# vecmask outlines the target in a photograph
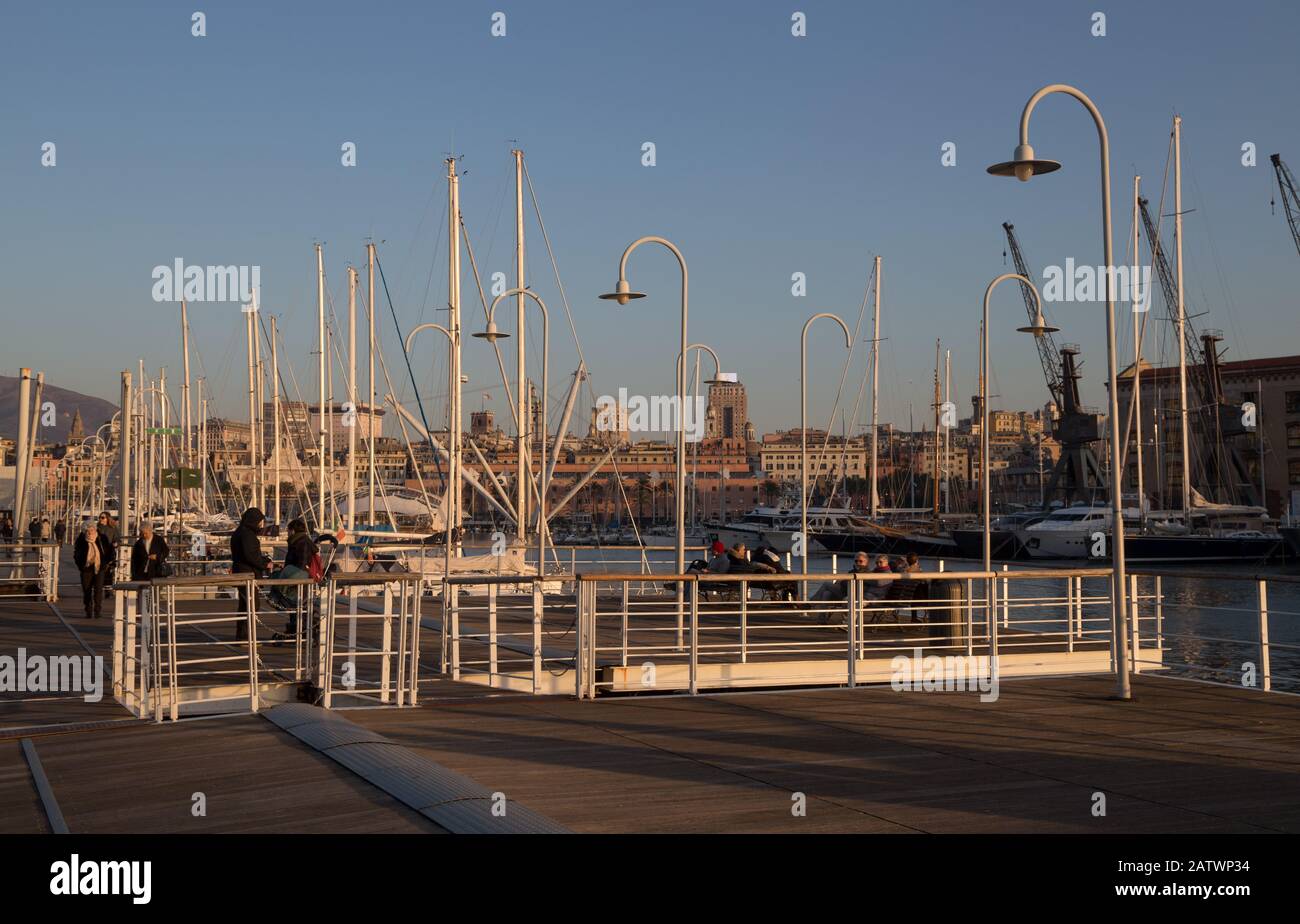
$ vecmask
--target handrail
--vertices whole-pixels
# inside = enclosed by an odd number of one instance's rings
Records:
[[[791,573],[748,573],[738,574],[718,573],[681,574],[607,573],[589,573],[577,572],[573,575],[550,575],[551,580],[576,580],[580,582],[650,582],[671,581],[675,582],[732,583],[743,580],[751,583],[802,581],[840,581],[879,582],[899,580],[931,580],[1004,579],[1023,580],[1043,578],[1080,577],[1109,577],[1111,573],[1110,569],[1090,568],[1069,569],[1040,569],[1009,571],[930,571],[907,573],[888,573],[854,572],[797,574]]]

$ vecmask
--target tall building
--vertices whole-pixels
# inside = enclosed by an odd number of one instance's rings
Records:
[[[79,408],[74,411],[74,415],[69,428],[67,440],[69,444],[80,442],[85,436],[84,426],[81,414]]]
[[[706,437],[713,439],[729,438],[744,439],[748,422],[746,393],[744,385],[735,380],[735,374],[722,373],[721,377],[728,380],[711,384],[708,391],[706,417]]]

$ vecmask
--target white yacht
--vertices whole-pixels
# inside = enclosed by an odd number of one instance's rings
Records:
[[[801,511],[797,508],[757,507],[740,518],[726,522],[717,529],[717,538],[729,547],[739,542],[744,544],[751,550],[760,545],[766,545],[782,552],[793,552],[793,536],[801,529]],[[853,528],[855,517],[848,508],[808,507],[808,530],[811,536],[821,532],[844,532]],[[823,551],[824,547],[814,539],[808,547],[808,551]]]

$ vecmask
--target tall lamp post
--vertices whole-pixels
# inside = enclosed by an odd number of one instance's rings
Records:
[[[807,377],[806,370],[806,343],[808,331],[812,324],[819,319],[827,318],[836,322],[843,331],[847,350],[852,348],[852,336],[845,322],[834,313],[823,312],[814,315],[805,322],[801,335],[800,376],[801,422],[801,537],[803,545],[802,566],[802,574],[807,575],[809,570],[808,549],[809,542],[807,505],[808,491],[807,464],[807,431],[806,408]],[[802,582],[804,596],[806,597],[807,581]]]
[[[494,322],[494,313],[500,301],[511,296],[524,296],[533,300],[541,311],[543,320],[542,379],[541,401],[542,405],[540,442],[541,446],[539,481],[538,536],[538,577],[544,576],[547,523],[547,496],[549,485],[547,478],[547,458],[546,405],[548,393],[549,313],[543,300],[529,289],[516,287],[508,290],[495,297],[489,308],[486,329],[472,336],[492,343],[498,339],[507,338],[509,334],[499,330]],[[526,460],[524,470],[531,477],[531,460]],[[526,524],[519,524],[521,533],[526,530]],[[520,390],[524,387],[521,381]]]
[[[694,349],[709,353],[713,360],[714,366],[714,373],[712,378],[704,380],[703,384],[708,385],[722,384],[729,381],[720,370],[720,362],[718,354],[714,349],[704,343],[692,343],[686,349],[687,354]],[[692,520],[694,520],[696,484],[697,474],[693,473],[691,477],[692,511]],[[683,354],[678,354],[677,367],[679,378],[683,375],[684,358]],[[682,407],[684,426],[684,403]]]
[[[1061,167],[1059,162],[1037,159],[1029,140],[1029,120],[1036,105],[1047,96],[1060,93],[1073,97],[1087,109],[1097,128],[1100,152],[1103,243],[1105,267],[1106,316],[1110,433],[1110,476],[1109,483],[1112,512],[1112,580],[1113,630],[1116,641],[1117,699],[1132,699],[1129,665],[1128,610],[1125,589],[1125,552],[1122,497],[1120,483],[1122,470],[1120,455],[1121,438],[1118,405],[1117,376],[1117,354],[1111,268],[1113,264],[1111,215],[1109,138],[1102,115],[1091,99],[1079,89],[1065,84],[1051,84],[1038,89],[1024,105],[1019,124],[1019,142],[1011,161],[989,166],[988,173],[999,176],[1013,176],[1023,182],[1038,174],[1053,172]]]
[[[449,411],[448,451],[449,455],[446,501],[444,505],[445,533],[444,566],[444,577],[449,577],[453,543],[456,505],[454,499],[459,488],[460,435],[459,421],[455,420],[454,411]],[[412,342],[418,333],[426,329],[437,330],[446,336],[451,351],[454,352],[455,338],[449,329],[439,324],[428,322],[417,326],[408,333],[404,346],[405,352],[409,355]],[[456,371],[455,363],[449,361],[449,404],[454,408],[457,383],[455,379]],[[372,507],[366,512],[374,524],[375,512]],[[373,443],[374,435],[372,431],[368,437]]]
[[[1018,280],[1032,295],[1037,309],[1033,325],[1017,328],[1021,332],[1039,336],[1059,330],[1047,325],[1042,314],[1042,306],[1038,291],[1031,281],[1025,277],[1014,273],[1005,273],[993,279],[986,288],[983,301],[983,327],[984,335],[981,339],[981,365],[979,395],[981,414],[981,495],[983,571],[987,574],[991,572],[991,473],[989,432],[991,419],[987,391],[989,376],[988,345],[990,338],[989,316],[991,295],[998,285],[1009,280]],[[989,629],[989,657],[994,664],[997,656],[997,621],[995,617],[993,598],[994,579],[985,577],[986,611]]]
[[[600,295],[600,299],[615,300],[622,306],[632,299],[645,297],[643,293],[632,291],[626,277],[626,265],[632,252],[644,243],[656,243],[669,250],[677,260],[681,273],[681,315],[679,360],[676,371],[676,390],[678,405],[675,482],[676,546],[676,574],[682,574],[685,568],[685,434],[682,417],[685,391],[684,362],[680,361],[688,351],[688,269],[683,254],[675,245],[663,237],[645,236],[631,243],[620,258],[618,283],[614,292]],[[678,614],[683,596],[683,584],[677,583]]]

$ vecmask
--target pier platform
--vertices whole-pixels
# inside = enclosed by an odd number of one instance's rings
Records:
[[[608,696],[591,701],[510,692],[434,674],[435,659],[422,657],[418,707],[338,709],[329,712],[346,720],[325,744],[306,742],[276,720],[276,704],[257,714],[149,722],[134,717],[107,695],[93,704],[74,694],[0,694],[0,831],[99,833],[328,832],[439,833],[457,830],[457,823],[416,805],[421,798],[452,804],[459,796],[420,795],[431,785],[470,786],[503,797],[552,829],[585,832],[991,833],[1300,832],[1300,698],[1142,674],[1133,678],[1134,702],[1112,701],[1113,677],[1100,675],[1005,679],[995,703],[966,692],[897,693],[887,685],[683,695]],[[0,600],[0,654],[109,655],[112,620],[83,620],[75,597],[56,604]],[[390,759],[382,776],[335,752],[349,743],[378,742]],[[1095,814],[1099,793],[1105,796],[1105,815]],[[434,652],[438,636],[430,629],[427,651]]]

